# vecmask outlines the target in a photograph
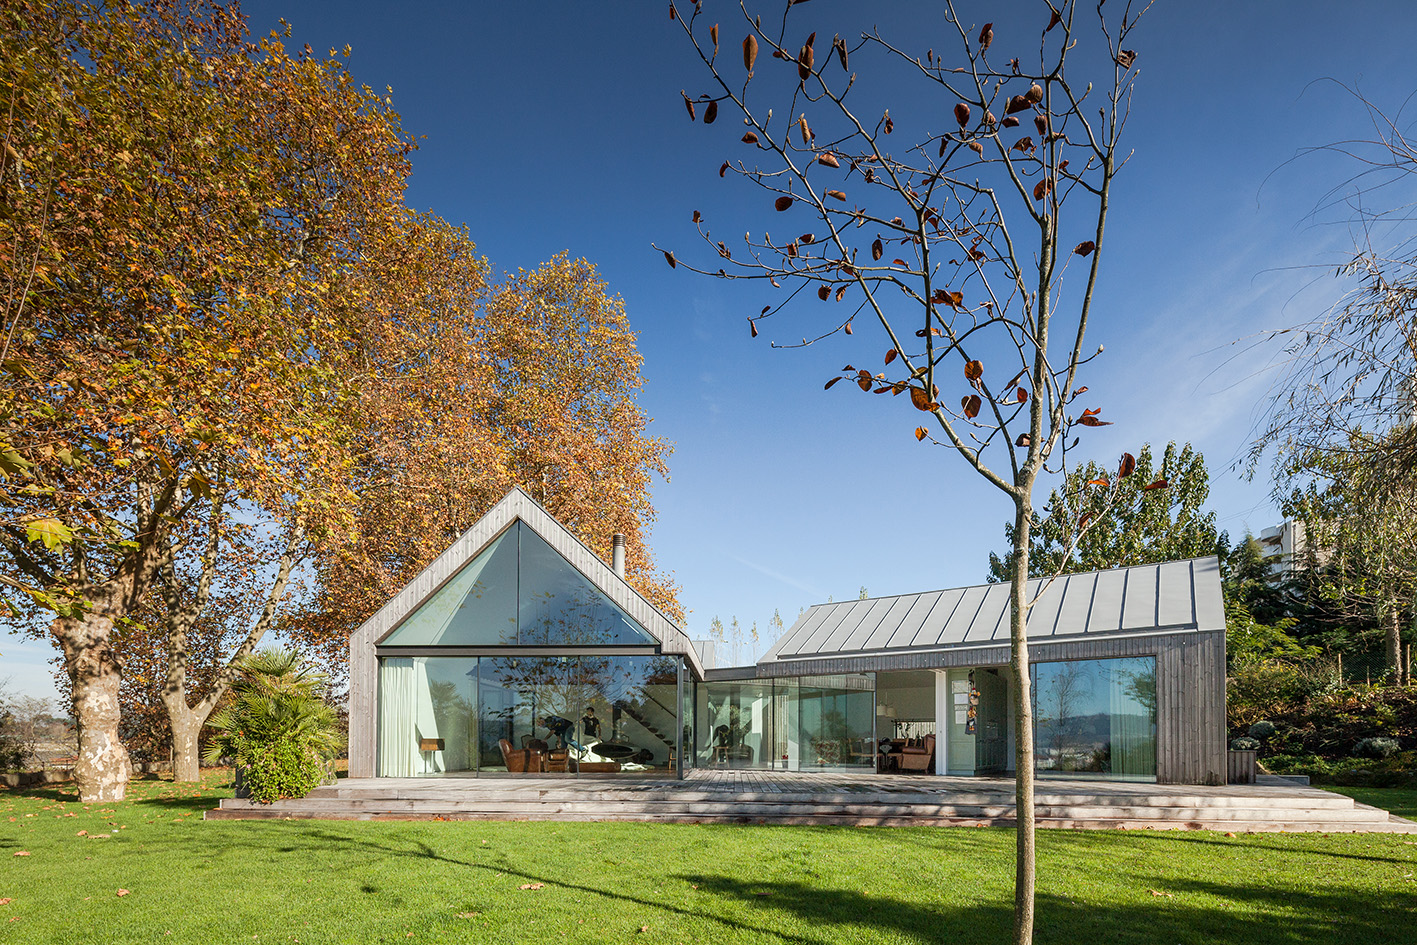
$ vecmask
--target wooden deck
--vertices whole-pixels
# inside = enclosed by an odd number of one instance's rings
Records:
[[[820,774],[743,770],[694,770],[683,779],[621,775],[573,778],[463,777],[343,780],[301,799],[263,805],[232,798],[206,814],[207,819],[452,819],[633,821],[882,826],[927,825],[1012,826],[1015,822],[1013,779],[864,774]],[[1337,794],[1287,782],[1221,786],[1180,785],[1051,779],[1037,783],[1036,802],[1040,827],[1108,829],[1208,829],[1229,831],[1392,832],[1417,833],[1417,824]]]

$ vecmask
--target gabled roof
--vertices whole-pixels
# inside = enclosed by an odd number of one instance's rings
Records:
[[[612,570],[601,558],[518,486],[511,491],[362,625],[351,636],[351,648],[376,646],[517,520],[552,547],[601,592],[639,623],[658,643],[663,653],[685,656],[700,679],[704,670],[686,633]]]
[[[1009,643],[1009,584],[991,584],[889,597],[821,604],[809,608],[759,661],[759,665],[826,657],[884,655],[912,651]],[[1059,576],[1042,594],[1029,615],[1028,639],[1038,643],[1162,633],[1215,631],[1225,629],[1218,558],[1209,557]],[[1029,599],[1039,593],[1043,579],[1029,581]]]

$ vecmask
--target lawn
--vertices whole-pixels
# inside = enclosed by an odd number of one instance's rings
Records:
[[[1378,788],[1320,785],[1324,789],[1347,795],[1364,804],[1385,809],[1401,817],[1417,820],[1417,789],[1403,788]]]
[[[84,806],[54,788],[0,792],[0,943],[149,943],[542,942],[691,943],[1006,942],[1011,928],[1012,830],[957,828],[820,828],[589,823],[201,821],[201,812],[230,790],[218,775],[200,787],[137,781],[127,802]],[[1417,836],[1040,831],[1039,943],[1405,943],[1417,941]]]

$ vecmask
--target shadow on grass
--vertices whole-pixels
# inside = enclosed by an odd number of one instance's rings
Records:
[[[1228,941],[1265,945],[1328,944],[1340,940],[1368,943],[1410,943],[1417,914],[1413,897],[1278,887],[1256,884],[1237,886],[1196,881],[1178,883],[1171,879],[1165,883],[1169,896],[1153,897],[1148,889],[1144,902],[1080,903],[1062,895],[1040,894],[1037,899],[1036,940],[1041,943],[1105,942],[1126,945]],[[931,905],[802,883],[753,882],[730,876],[696,877],[699,886],[720,896],[788,911],[806,924],[834,928],[849,925],[925,942],[972,941],[1007,942],[1012,930],[1012,904],[995,902],[960,906]],[[1226,906],[1186,901],[1191,896],[1223,901]]]
[[[201,782],[173,782],[158,778],[148,777],[130,780],[126,798],[119,802],[92,802],[86,805],[90,807],[129,806],[140,809],[145,808],[198,812],[211,809],[223,796],[229,796],[229,779],[209,778]],[[76,783],[71,781],[5,789],[0,794],[0,798],[77,804],[81,804]]]
[[[604,883],[561,875],[552,861],[544,867],[519,865],[505,854],[490,852],[484,861],[444,852],[417,838],[311,830],[307,824],[270,824],[274,832],[232,840],[232,846],[300,857],[333,852],[435,862],[473,873],[498,874],[557,887],[619,906],[634,906],[707,923],[761,940],[808,945],[852,938],[845,930],[888,940],[998,942],[1010,939],[1013,907],[1006,894],[975,902],[940,902],[951,890],[923,889],[918,900],[848,888],[845,884],[870,882],[867,876],[826,877],[817,881],[756,880],[728,872],[662,873],[647,865],[646,889],[670,878],[712,894],[702,905],[685,904],[674,895],[643,894],[607,879]],[[1138,945],[1242,941],[1258,945],[1331,945],[1336,941],[1410,945],[1417,922],[1417,893],[1406,888],[1381,890],[1337,884],[1317,889],[1303,878],[1275,877],[1256,869],[1252,877],[1232,882],[1140,875],[1120,876],[1102,889],[1092,882],[1085,894],[1039,893],[1036,930],[1038,943],[1102,942]],[[1001,852],[981,833],[938,845],[962,873],[987,867],[984,854]],[[804,828],[804,845],[828,841],[835,828]],[[910,840],[933,848],[929,830]],[[1297,857],[1326,851],[1278,848]],[[783,913],[793,916],[792,930],[781,927]],[[1385,862],[1383,857],[1354,857]],[[724,902],[735,904],[725,915]]]

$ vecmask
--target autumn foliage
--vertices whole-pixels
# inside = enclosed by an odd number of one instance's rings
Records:
[[[134,666],[189,729],[201,723],[231,670],[289,604],[288,575],[312,556],[326,581],[365,581],[354,591],[328,583],[329,609],[289,628],[292,633],[347,627],[511,483],[520,481],[596,543],[616,529],[636,535],[650,518],[647,477],[663,470],[664,444],[643,435],[645,419],[634,403],[639,361],[621,309],[586,265],[561,260],[493,289],[466,233],[403,203],[412,145],[388,99],[351,79],[340,51],[289,48],[289,32],[252,40],[238,11],[215,3],[156,0],[141,7],[16,0],[0,9],[0,280],[0,371],[0,600],[15,623],[37,632],[45,624],[62,649],[80,735],[78,778],[85,800],[121,798],[129,764],[117,732],[123,663]],[[667,604],[673,586],[653,577],[641,550],[636,575]]]

